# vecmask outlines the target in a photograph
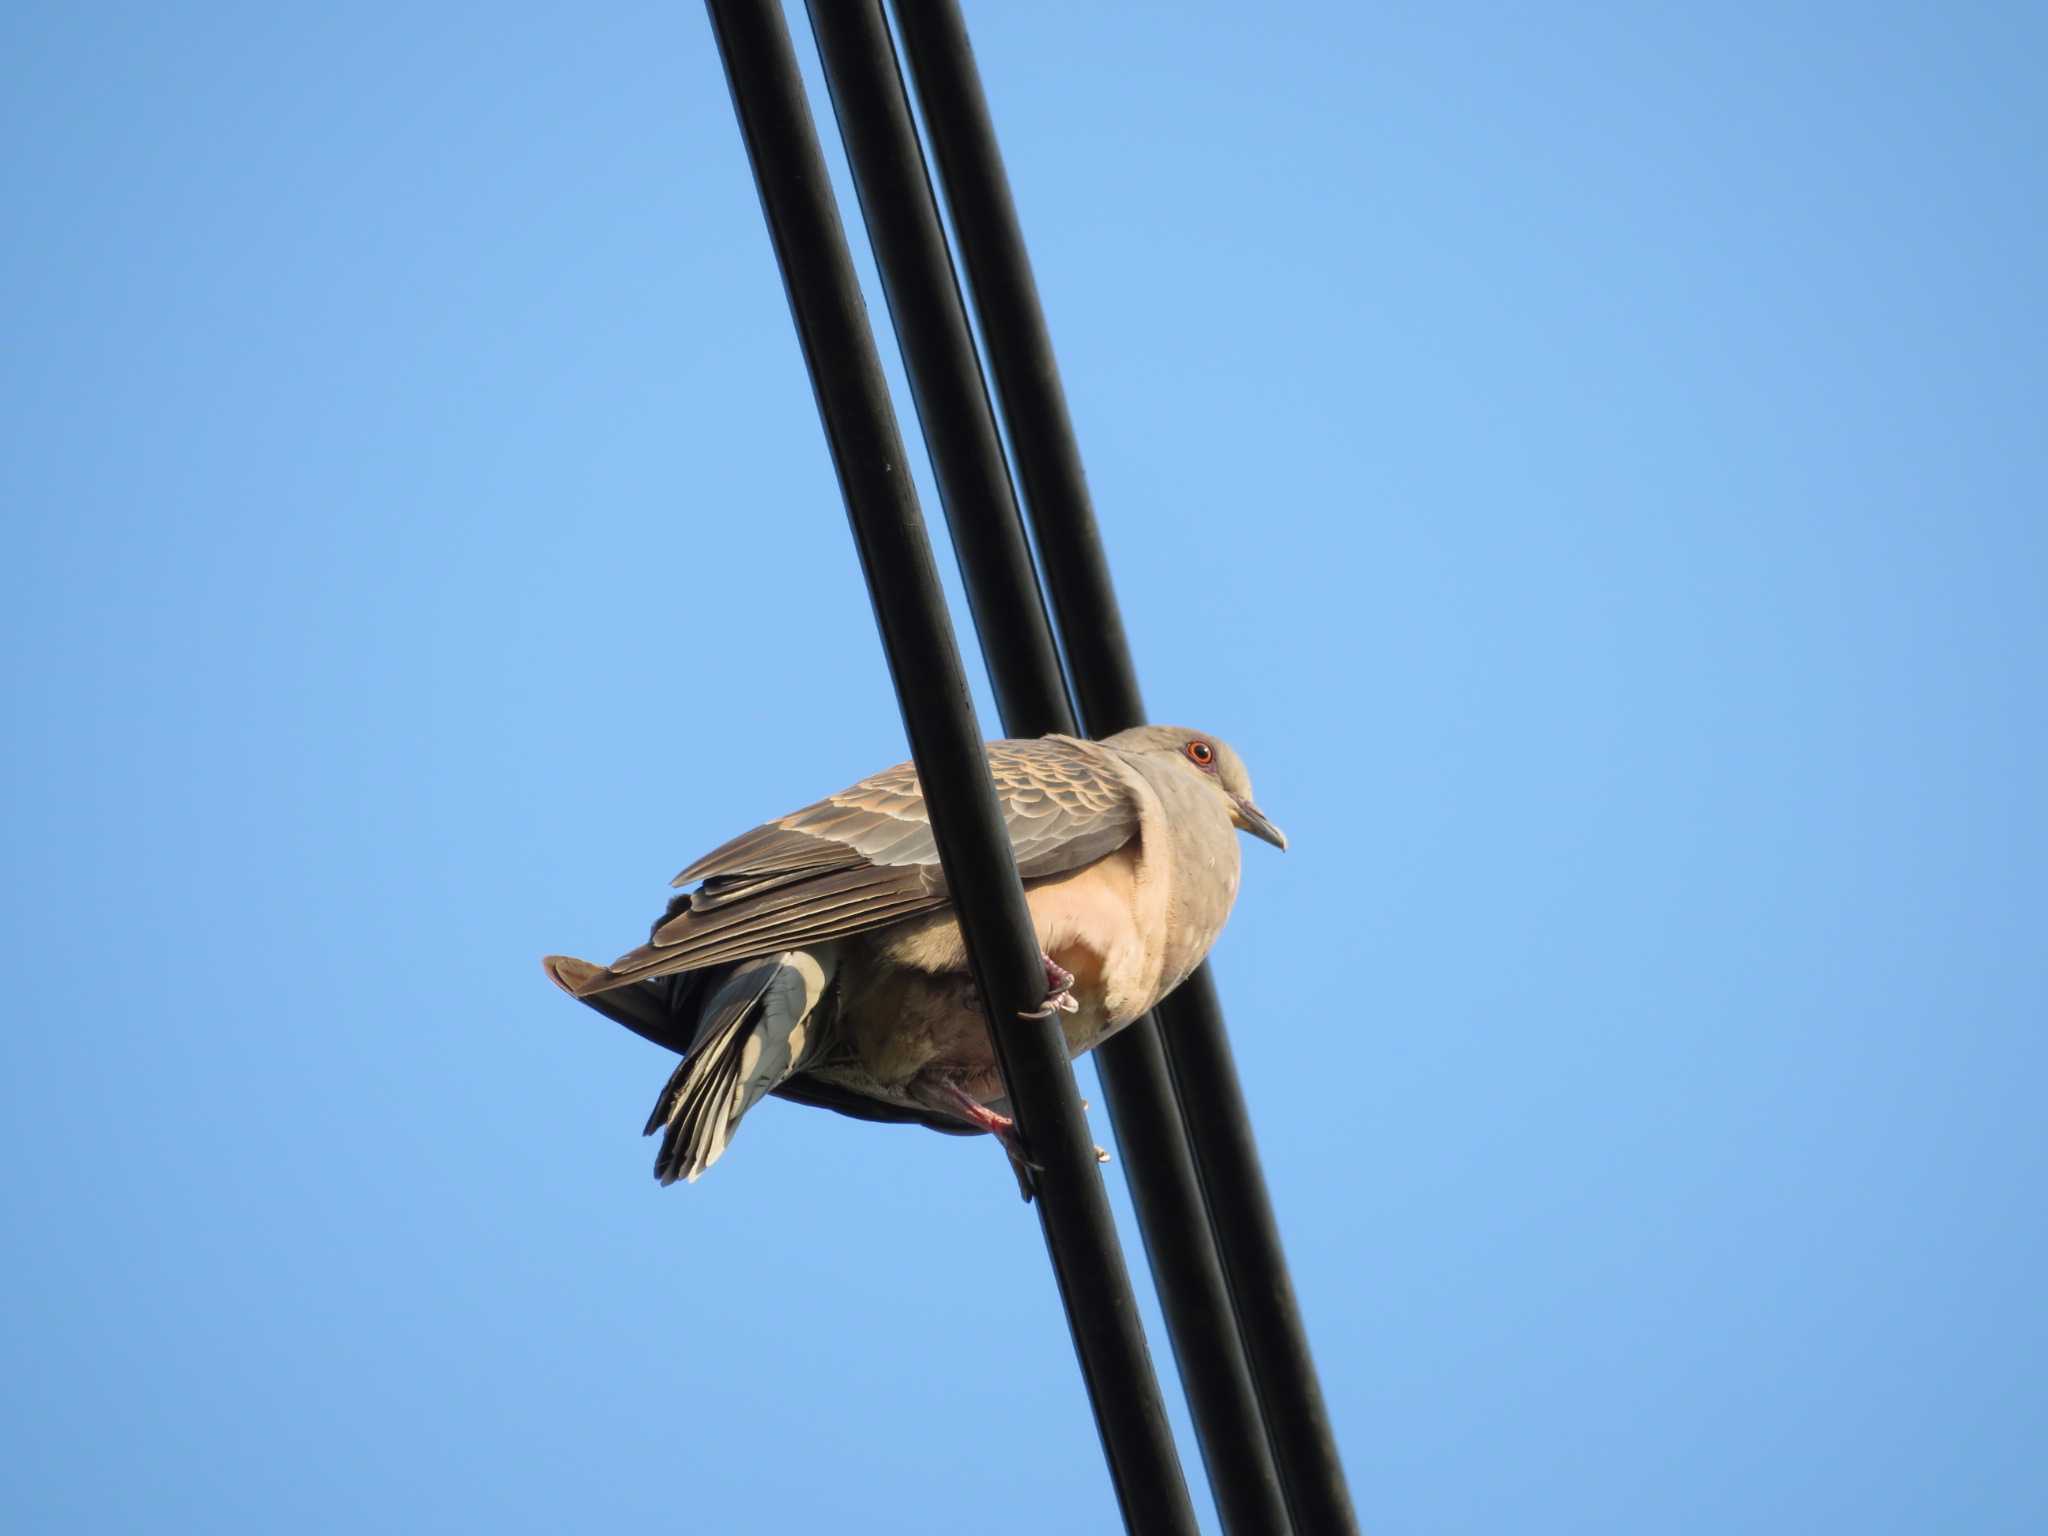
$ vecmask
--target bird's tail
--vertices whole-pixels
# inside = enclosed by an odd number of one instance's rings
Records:
[[[831,981],[830,958],[795,949],[742,962],[706,991],[691,1045],[664,1087],[643,1134],[663,1133],[654,1171],[664,1186],[680,1178],[692,1181],[721,1156],[745,1113],[818,1052],[825,1030],[816,1010]]]
[[[573,997],[585,997],[621,984],[623,979],[613,977],[609,968],[567,955],[549,955],[542,957],[544,970],[556,985]]]

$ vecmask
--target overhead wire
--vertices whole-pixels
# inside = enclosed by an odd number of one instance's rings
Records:
[[[885,380],[783,15],[774,0],[707,0],[707,6],[847,510],[948,886],[962,926],[1012,1112],[1032,1163],[1037,1209],[1126,1529],[1191,1536],[1197,1525],[1057,1017],[1033,1017],[1045,998],[1045,969],[988,768],[984,746]]]

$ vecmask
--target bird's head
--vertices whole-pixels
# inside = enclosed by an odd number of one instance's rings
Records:
[[[1253,799],[1251,780],[1242,758],[1225,742],[1207,733],[1171,726],[1143,726],[1120,732],[1104,739],[1105,744],[1130,752],[1170,760],[1177,765],[1176,769],[1199,777],[1227,802],[1230,819],[1236,827],[1283,850],[1288,846],[1285,834],[1258,809]]]

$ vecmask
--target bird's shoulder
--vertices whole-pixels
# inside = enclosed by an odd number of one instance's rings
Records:
[[[1135,834],[1149,789],[1119,753],[1090,740],[1057,734],[989,742],[986,749],[991,778],[1017,857],[1027,876],[1049,864],[1065,868],[1111,850]],[[698,881],[827,870],[854,865],[894,867],[936,865],[939,858],[915,764],[903,761],[730,840],[685,868],[672,883],[679,888]]]

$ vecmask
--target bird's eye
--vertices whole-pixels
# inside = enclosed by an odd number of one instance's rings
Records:
[[[1198,766],[1207,769],[1213,767],[1215,760],[1214,748],[1206,741],[1196,739],[1188,742],[1185,748],[1186,755]]]

